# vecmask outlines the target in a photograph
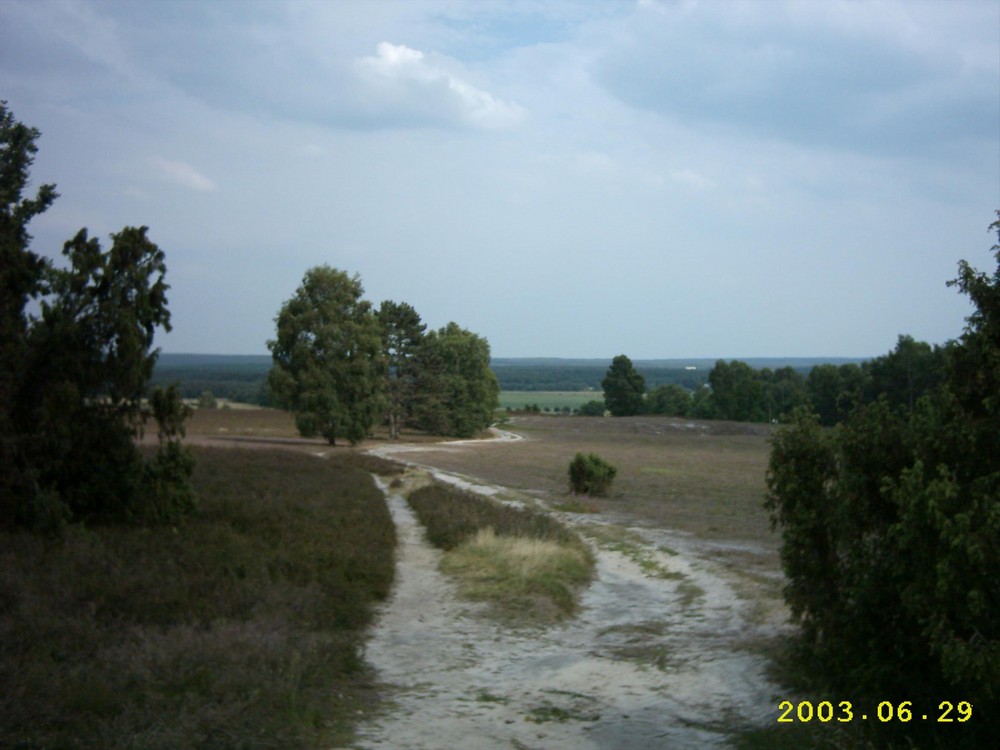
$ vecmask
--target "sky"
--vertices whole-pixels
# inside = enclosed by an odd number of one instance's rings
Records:
[[[103,239],[126,226],[148,225],[150,238],[166,253],[173,330],[155,341],[165,353],[266,354],[278,311],[312,267],[324,264],[361,276],[367,300],[408,302],[432,329],[454,321],[488,339],[496,357],[693,358],[878,356],[892,349],[900,333],[937,344],[960,336],[971,307],[956,289],[947,287],[961,259],[992,272],[990,225],[1000,204],[1000,1],[936,2],[629,1],[516,0],[59,2],[0,0],[0,95],[18,120],[41,130],[32,184],[56,183],[60,198],[30,225],[34,251],[53,257],[82,226]]]

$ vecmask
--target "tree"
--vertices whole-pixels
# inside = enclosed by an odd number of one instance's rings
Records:
[[[720,359],[710,372],[708,377],[714,414],[716,418],[735,421],[764,421],[767,417],[764,402],[764,389],[759,379],[752,368],[744,362],[735,360],[728,363]]]
[[[461,437],[470,437],[489,426],[499,402],[499,387],[496,377],[490,367],[490,348],[487,340],[451,322],[447,326],[427,334],[416,356],[416,382],[415,421],[420,428],[433,434]]]
[[[716,415],[712,398],[712,392],[710,387],[706,384],[702,384],[697,387],[692,395],[691,403],[688,416],[699,419],[714,419]]]
[[[933,347],[928,343],[915,341],[910,335],[899,335],[895,350],[864,364],[864,370],[867,380],[867,391],[875,398],[884,395],[892,406],[901,406],[912,409],[919,397],[932,391],[942,382],[945,373],[947,352],[942,347]]]
[[[630,359],[625,354],[615,356],[601,384],[604,392],[604,401],[612,416],[631,416],[640,414],[644,411],[645,381],[642,375],[635,370]]]
[[[37,297],[44,289],[48,265],[45,260],[29,249],[31,237],[26,228],[32,218],[44,212],[57,197],[54,185],[42,185],[33,199],[23,195],[29,183],[39,131],[17,121],[2,100],[0,104],[0,495],[4,500],[4,517],[11,518],[20,499],[38,494],[38,490],[26,452],[24,425],[17,425],[13,412],[26,379],[24,364],[27,352],[28,318],[25,311],[29,300]]]
[[[648,412],[652,414],[658,414],[670,416],[686,416],[691,406],[692,397],[690,392],[682,386],[675,384],[666,384],[656,388],[649,394],[648,403]]]
[[[922,747],[980,747],[988,744],[989,730],[1000,718],[1000,463],[1000,334],[1000,245],[994,246],[998,268],[991,278],[962,262],[956,284],[976,305],[961,340],[945,348],[943,376],[917,396],[905,366],[891,368],[902,375],[893,391],[855,408],[845,423],[832,430],[821,430],[816,417],[800,411],[794,425],[775,434],[768,472],[766,506],[782,534],[781,556],[787,579],[786,598],[802,629],[802,651],[820,669],[834,689],[851,689],[859,698],[911,702],[915,705],[937,706],[944,694],[962,695],[975,706],[978,724],[957,737],[928,722],[899,727]],[[918,363],[930,350],[903,339],[894,354],[916,350]]]
[[[811,409],[818,415],[821,426],[832,426],[845,420],[854,407],[862,401],[865,378],[865,374],[857,364],[847,364],[838,366],[831,364],[822,364],[813,368],[807,377],[806,384]]]
[[[156,329],[170,330],[164,253],[146,237],[147,228],[127,227],[112,236],[112,248],[106,252],[82,230],[64,246],[66,268],[57,268],[28,249],[27,221],[47,208],[55,198],[54,186],[43,186],[34,200],[22,199],[39,132],[16,122],[3,103],[0,107],[0,276],[3,288],[0,353],[0,524],[52,528],[68,521],[172,520],[195,506],[189,481],[194,459],[180,444],[186,412],[175,391],[158,390],[152,395],[153,411],[143,403],[157,353],[151,349]],[[135,444],[151,415],[160,426],[160,449],[151,463],[145,463]],[[27,303],[35,300],[39,313],[27,315]]]
[[[415,309],[407,303],[397,303],[387,300],[382,303],[377,314],[382,328],[384,353],[387,363],[386,375],[387,419],[391,439],[398,439],[400,428],[411,417],[416,381],[416,357],[423,340],[425,327]]]
[[[323,435],[332,446],[341,435],[354,444],[366,437],[382,410],[385,370],[381,327],[368,301],[362,300],[363,288],[359,276],[350,277],[344,272],[325,265],[309,269],[292,298],[284,303],[276,318],[276,338],[267,342],[274,363],[267,379],[277,404],[295,414],[297,428],[303,436]]]
[[[772,372],[767,368],[760,372],[760,378],[763,388],[763,396],[768,421],[784,419],[793,413],[796,408],[807,406],[809,402],[808,391],[805,378],[796,370],[791,367],[782,367]]]

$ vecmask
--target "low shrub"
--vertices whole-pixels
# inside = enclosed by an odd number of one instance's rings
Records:
[[[192,481],[200,499],[199,509],[174,527],[69,527],[61,538],[51,539],[21,532],[0,534],[0,684],[12,688],[0,691],[0,747],[124,750],[131,748],[316,748],[346,745],[358,710],[372,701],[360,652],[374,602],[388,595],[394,571],[395,529],[383,498],[368,472],[339,459],[325,460],[285,451],[201,448]]]
[[[411,492],[408,500],[427,532],[428,539],[434,546],[446,550],[453,549],[481,530],[490,527],[499,536],[520,536],[562,542],[570,542],[577,539],[576,535],[550,516],[527,509],[509,506],[436,482]]]
[[[549,515],[528,509],[513,507],[438,483],[411,492],[409,501],[426,530],[430,542],[445,551],[441,568],[457,577],[463,595],[498,605],[496,612],[501,617],[543,622],[559,619],[575,610],[577,590],[591,579],[594,562],[592,554],[581,538]]]
[[[570,488],[575,494],[606,495],[610,489],[613,480],[618,472],[616,468],[594,453],[586,454],[578,453],[570,464],[568,469]]]

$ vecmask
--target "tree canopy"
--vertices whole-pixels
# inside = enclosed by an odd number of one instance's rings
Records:
[[[295,294],[284,303],[276,319],[276,339],[268,341],[274,364],[269,376],[269,384],[278,404],[294,413],[298,429],[303,436],[321,435],[334,445],[338,437],[345,437],[353,444],[366,437],[381,413],[386,364],[383,349],[382,329],[370,303],[362,299],[363,289],[360,278],[325,265],[308,270]]]
[[[824,431],[817,415],[801,411],[793,425],[775,434],[768,472],[767,509],[782,534],[781,556],[787,579],[786,598],[801,628],[803,652],[836,688],[879,700],[912,700],[915,705],[936,706],[940,700],[969,700],[975,707],[977,724],[957,735],[926,723],[900,729],[932,747],[980,747],[988,744],[988,728],[1000,718],[1000,400],[1000,244],[994,246],[998,269],[991,277],[962,262],[956,284],[976,305],[961,339],[939,352],[901,336],[897,350],[875,364],[876,377],[889,381],[876,399],[858,403],[838,428]],[[1000,220],[991,227],[1000,233]]]
[[[490,366],[490,349],[487,340],[453,323],[430,333],[410,304],[384,301],[376,313],[365,299],[360,278],[324,265],[309,270],[296,294],[283,305],[276,319],[278,336],[268,343],[274,361],[268,379],[274,402],[294,413],[300,434],[307,436],[323,435],[333,445],[337,437],[346,436],[353,445],[367,436],[380,418],[388,425],[391,438],[398,438],[402,427],[406,425],[442,436],[468,437],[490,426],[498,402],[499,386]]]
[[[111,236],[112,246],[107,252],[83,229],[62,248],[66,266],[61,268],[31,251],[27,223],[50,205],[56,196],[54,186],[43,185],[34,199],[23,198],[39,132],[16,121],[3,102],[0,106],[0,282],[3,290],[0,329],[0,492],[4,524],[49,527],[76,520],[169,520],[194,507],[194,498],[188,481],[194,460],[179,444],[186,412],[175,389],[154,392],[151,409],[144,401],[157,352],[151,349],[156,329],[170,330],[164,253],[147,238],[147,227],[127,227]],[[159,423],[160,450],[151,462],[144,462],[135,444],[150,415]],[[28,301],[36,301],[39,314],[27,314]]]
[[[499,388],[496,377],[490,367],[490,348],[487,340],[451,322],[445,327],[428,333],[418,351],[416,367],[417,376],[416,387],[415,422],[419,428],[435,434],[470,437],[490,426],[499,401]]]
[[[640,414],[644,412],[645,382],[643,376],[636,371],[631,361],[625,354],[615,356],[602,383],[605,403],[609,412],[614,416],[631,416]]]
[[[378,316],[382,329],[384,353],[387,359],[386,382],[387,409],[386,415],[391,439],[399,438],[401,427],[412,418],[417,377],[418,352],[423,343],[426,326],[415,309],[407,303],[398,303],[387,300],[380,305]]]

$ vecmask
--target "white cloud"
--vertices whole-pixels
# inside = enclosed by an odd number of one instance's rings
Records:
[[[186,163],[157,158],[153,158],[152,162],[163,177],[180,186],[202,192],[214,191],[218,188],[213,181],[199,172],[192,166]]]
[[[363,57],[356,61],[355,69],[370,86],[368,92],[371,104],[388,114],[428,121],[458,121],[482,128],[503,128],[516,125],[524,119],[526,111],[515,103],[505,102],[480,89],[448,71],[443,61],[432,61],[422,52],[405,46],[382,42],[377,45],[376,55]]]

